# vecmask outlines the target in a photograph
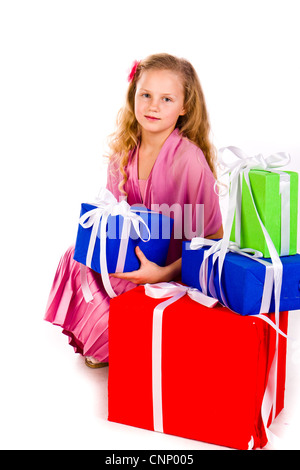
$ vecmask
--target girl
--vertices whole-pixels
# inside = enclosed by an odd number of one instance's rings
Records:
[[[214,191],[216,173],[214,148],[209,139],[210,127],[204,96],[195,70],[188,61],[166,54],[157,54],[135,63],[130,73],[126,104],[119,114],[117,130],[110,140],[111,155],[108,168],[107,187],[119,201],[125,197],[130,205],[143,203],[150,210],[157,210],[169,216],[171,211],[180,209],[173,231],[166,266],[161,267],[149,261],[138,247],[136,253],[140,261],[140,268],[135,272],[111,274],[111,285],[118,295],[140,284],[168,281],[180,278],[182,240],[187,238],[183,232],[185,212],[185,207],[191,208],[188,224],[197,229],[192,235],[210,238],[221,238],[223,233],[218,197]],[[103,287],[100,274],[88,269],[88,281],[95,300],[87,304],[82,295],[80,279],[80,266],[73,258],[73,246],[62,257],[54,280],[47,307],[45,320],[62,327],[75,351],[84,355],[86,364],[94,369],[108,364],[108,330],[109,298]],[[200,203],[204,209],[202,226],[198,228],[197,213]]]

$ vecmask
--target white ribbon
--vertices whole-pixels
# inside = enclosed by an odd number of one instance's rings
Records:
[[[281,261],[276,249],[259,215],[255,204],[250,182],[249,177],[249,171],[252,169],[258,169],[277,172],[281,175],[284,173],[273,169],[287,165],[290,161],[289,154],[281,152],[269,156],[265,158],[260,154],[253,157],[248,157],[241,149],[232,146],[222,148],[218,151],[220,156],[219,160],[222,165],[227,168],[222,176],[229,174],[229,183],[230,187],[228,211],[224,229],[224,235],[222,240],[218,257],[219,271],[219,283],[221,286],[221,276],[224,260],[230,244],[230,236],[235,212],[236,210],[236,242],[240,247],[240,238],[241,200],[243,176],[248,187],[252,203],[258,220],[264,235],[270,255],[273,268],[274,278],[275,315],[276,331],[276,342],[274,360],[271,370],[276,372],[269,374],[269,378],[262,406],[262,416],[265,429],[267,434],[267,422],[272,410],[272,421],[275,417],[276,411],[277,379],[279,328],[279,318],[280,298],[282,283],[282,273],[283,269]],[[288,195],[288,191],[282,189],[288,184],[286,176],[280,180],[281,188],[281,195],[284,200],[282,203],[282,213],[289,206]],[[232,152],[239,159],[231,164],[226,163],[222,157],[226,149]],[[284,236],[284,240],[282,246],[281,254],[286,254],[286,247],[288,243],[284,230],[289,231],[290,226],[282,226],[282,232]],[[287,223],[289,215],[285,220],[283,215],[281,224]],[[213,253],[213,247],[207,251]],[[267,399],[271,394],[273,399]],[[211,254],[207,252],[207,257]]]
[[[153,314],[152,358],[152,383],[153,405],[153,410],[154,430],[160,432],[164,432],[163,425],[162,392],[162,325],[163,315],[165,308],[177,301],[185,295],[187,295],[193,300],[209,308],[214,307],[219,301],[205,295],[197,289],[187,287],[175,282],[161,282],[163,283],[151,284],[145,284],[145,294],[154,298],[170,298],[155,307]]]
[[[123,217],[123,226],[116,270],[116,272],[122,272],[124,267],[130,230],[132,224],[139,238],[146,242],[150,240],[150,231],[146,223],[130,206],[124,199],[120,204],[109,190],[102,188],[96,200],[93,204],[96,207],[82,215],[79,220],[79,224],[84,228],[92,228],[86,259],[86,266],[91,268],[91,264],[95,245],[100,225],[100,267],[103,284],[108,295],[112,298],[116,296],[110,282],[106,257],[106,229],[109,216],[115,216],[119,215]],[[86,267],[81,264],[81,282],[83,294],[87,303],[94,299],[89,287],[86,276]],[[148,238],[143,240],[140,230],[140,223],[145,226],[148,234]],[[139,209],[138,212],[144,212]]]

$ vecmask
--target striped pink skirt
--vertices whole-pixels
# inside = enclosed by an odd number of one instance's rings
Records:
[[[64,334],[68,335],[70,345],[74,347],[75,352],[79,353],[85,356],[92,356],[97,360],[103,362],[109,362],[108,341],[108,324],[110,300],[102,284],[101,275],[89,269],[87,275],[89,285],[94,298],[90,303],[86,303],[81,290],[80,273],[80,264],[73,259],[74,251],[74,247],[70,247],[60,260],[49,297],[46,311],[45,320],[62,328]],[[137,286],[128,281],[111,278],[111,284],[117,296]]]

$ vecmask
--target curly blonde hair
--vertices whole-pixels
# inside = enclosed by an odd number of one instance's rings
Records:
[[[150,70],[169,70],[175,73],[181,77],[184,88],[184,103],[185,115],[179,116],[176,126],[182,135],[201,148],[210,167],[216,178],[216,150],[210,140],[210,124],[204,96],[200,82],[194,67],[187,60],[164,53],[161,54],[154,54],[139,62],[134,76],[128,88],[125,105],[119,112],[117,118],[117,131],[110,136],[109,143],[111,153],[109,158],[118,158],[120,170],[123,176],[123,180],[120,184],[119,189],[126,194],[123,188],[127,180],[126,168],[131,151],[136,147],[141,135],[141,131],[140,126],[136,119],[134,110],[136,89],[137,83],[143,72]]]

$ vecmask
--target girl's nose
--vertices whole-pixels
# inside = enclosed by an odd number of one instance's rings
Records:
[[[150,108],[148,108],[152,111],[157,111],[159,108],[159,100],[156,98],[152,98],[150,104]]]

